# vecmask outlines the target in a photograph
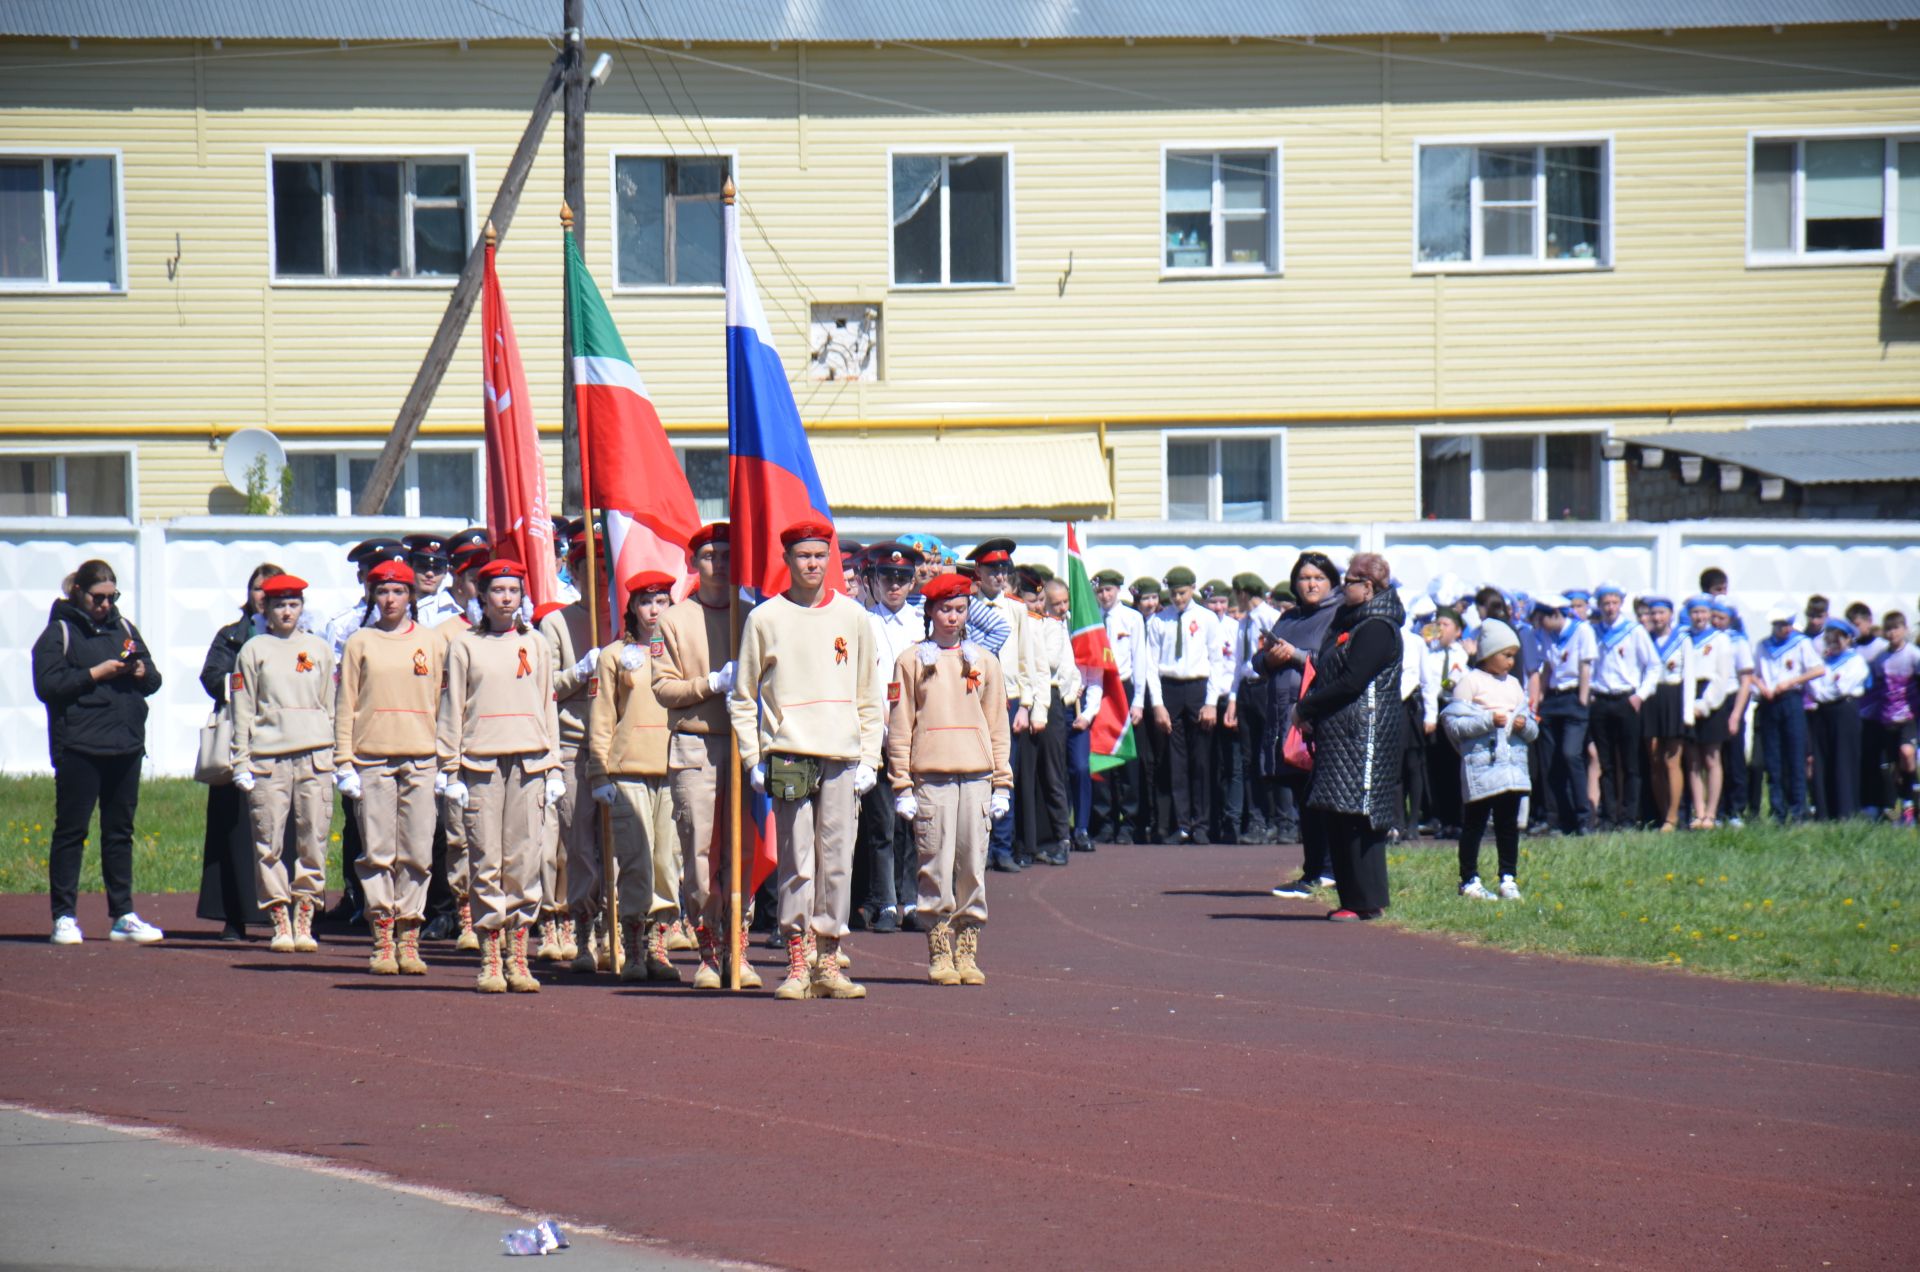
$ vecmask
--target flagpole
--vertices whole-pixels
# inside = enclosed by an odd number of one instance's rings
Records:
[[[741,991],[743,886],[742,879],[743,797],[740,749],[737,729],[730,729],[730,766],[727,785],[729,792],[729,866],[730,892],[728,925],[729,985],[733,992]],[[729,659],[737,668],[740,651],[740,588],[737,574],[741,553],[729,552]],[[730,174],[723,182],[722,196],[727,233],[737,234],[737,213],[734,213],[736,190]],[[733,490],[729,490],[729,508],[731,513]]]
[[[622,972],[624,959],[612,849],[609,807],[596,801],[604,911],[611,970],[617,977]],[[590,620],[591,648],[602,647],[598,560],[595,542],[589,452],[584,439],[578,448],[581,473],[585,548],[585,596]],[[573,209],[563,198],[560,217],[564,235],[570,235],[573,227]],[[571,269],[563,271],[566,310],[571,314]],[[563,843],[558,850],[564,853],[567,848]],[[584,794],[576,790],[576,801]]]

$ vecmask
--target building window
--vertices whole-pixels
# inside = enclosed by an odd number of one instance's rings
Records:
[[[699,515],[703,522],[722,520],[728,516],[729,474],[729,452],[723,444],[716,446],[678,446],[674,448],[694,497]]]
[[[1606,520],[1605,474],[1600,451],[1602,439],[1598,433],[1489,433],[1477,435],[1438,434],[1421,437],[1421,514],[1424,519],[1497,521]]]
[[[113,155],[36,156],[0,155],[0,287],[56,288],[99,291],[122,289],[119,164]]]
[[[1430,267],[1519,267],[1592,268],[1610,263],[1608,146],[1599,142],[1548,144],[1432,144],[1419,147],[1417,263]]]
[[[1169,272],[1250,273],[1276,272],[1279,267],[1279,151],[1275,149],[1244,151],[1166,151],[1163,164],[1164,268]]]
[[[896,286],[961,285],[1002,285],[1011,283],[1010,158],[1004,154],[894,155],[891,170],[893,244],[893,280]]]
[[[467,164],[463,156],[407,158],[273,158],[272,167],[273,263],[276,280],[367,279],[400,280],[459,276],[469,253]]]
[[[1281,519],[1279,500],[1281,444],[1278,436],[1205,438],[1170,435],[1166,440],[1166,519],[1221,522],[1261,522]]]
[[[124,452],[90,452],[70,453],[22,452],[0,455],[0,516],[92,517],[131,518],[132,501],[130,456]]]
[[[1899,248],[1920,248],[1920,133],[1903,136],[1837,137],[1794,139],[1757,138],[1752,145],[1750,196],[1750,257],[1757,261],[1819,260],[1851,255],[1878,259]]]
[[[721,193],[731,167],[729,158],[677,158],[650,156],[617,156],[613,162],[616,209],[616,279],[621,286],[716,288],[724,287],[724,253]]]
[[[457,519],[473,524],[481,519],[482,495],[480,452],[476,447],[416,447],[407,457],[404,468],[378,515]],[[380,453],[374,451],[296,450],[288,452],[290,503],[283,511],[289,515],[354,515],[357,500],[373,473]]]

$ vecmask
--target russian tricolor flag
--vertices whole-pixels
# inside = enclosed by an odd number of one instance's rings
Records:
[[[736,208],[730,200],[724,207],[727,252],[725,269],[729,439],[729,510],[734,583],[764,599],[786,590],[789,581],[779,537],[783,529],[807,517],[833,524],[787,375],[774,344],[753,276],[741,246]],[[845,582],[839,569],[828,568],[828,588],[843,592]],[[829,560],[838,561],[837,534]]]

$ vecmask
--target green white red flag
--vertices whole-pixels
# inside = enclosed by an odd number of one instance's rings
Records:
[[[1099,687],[1101,695],[1097,713],[1090,729],[1090,769],[1094,774],[1122,764],[1136,755],[1126,686],[1121,679],[1105,625],[1105,615],[1096,600],[1072,522],[1067,524],[1067,535],[1070,608],[1069,623],[1075,659],[1086,685]]]

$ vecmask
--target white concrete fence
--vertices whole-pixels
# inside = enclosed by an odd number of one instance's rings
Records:
[[[1680,599],[1695,590],[1700,570],[1717,565],[1731,575],[1734,598],[1752,628],[1770,606],[1822,592],[1839,608],[1860,599],[1880,610],[1920,608],[1920,522],[1710,521],[1679,523],[1203,523],[1092,520],[1077,526],[1090,570],[1115,567],[1129,580],[1189,564],[1202,580],[1252,570],[1271,582],[1283,580],[1298,551],[1324,549],[1338,562],[1361,549],[1382,552],[1402,582],[1419,587],[1441,572],[1536,593],[1611,580],[1634,592],[1657,591]],[[308,605],[328,617],[357,600],[346,548],[373,535],[459,529],[457,523],[373,518],[195,517],[133,526],[123,521],[70,518],[0,520],[0,774],[49,772],[44,709],[31,692],[30,652],[65,576],[86,558],[104,558],[119,573],[123,612],[140,628],[164,677],[148,723],[149,772],[163,776],[191,773],[197,733],[210,708],[197,677],[214,632],[237,617],[248,573],[269,560],[313,582]],[[1023,545],[1016,558],[1064,566],[1065,530],[1061,523],[964,519],[903,521],[848,517],[840,520],[843,535],[865,542],[907,529],[934,534],[961,551],[984,538],[1011,535]]]

